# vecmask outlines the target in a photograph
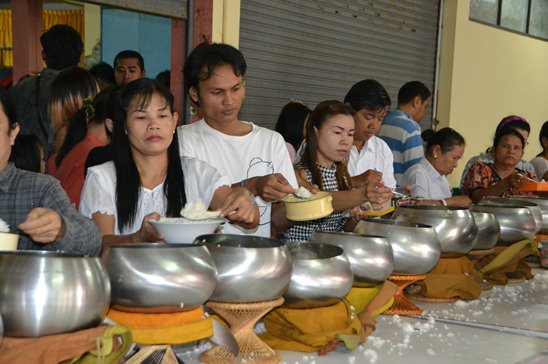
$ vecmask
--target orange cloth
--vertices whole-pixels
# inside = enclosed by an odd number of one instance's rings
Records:
[[[108,313],[108,317],[117,323],[127,327],[132,331],[133,339],[136,343],[149,345],[160,344],[180,344],[195,341],[209,337],[213,335],[213,325],[210,317],[206,319],[202,306],[192,310],[174,313],[142,313],[124,312],[111,309]]]
[[[455,258],[441,258],[436,266],[431,272],[427,274],[425,279],[415,284],[421,288],[420,292],[423,296],[431,298],[446,298],[475,299],[481,295],[481,287],[478,281],[474,278],[475,276],[473,273],[474,267],[472,262],[465,256]]]
[[[531,269],[523,259],[530,255],[539,255],[537,242],[531,239],[526,239],[508,246],[496,246],[494,254],[489,255],[479,260],[475,265],[475,269],[481,277],[492,283],[504,285],[508,283],[508,278],[506,273],[517,272],[523,275],[527,279],[531,279],[533,276]]]
[[[386,282],[380,289],[376,287],[370,288],[353,288],[353,301],[367,300],[366,304],[358,303],[365,308],[362,312],[355,312],[347,299],[331,306],[307,309],[276,308],[263,318],[267,332],[260,335],[261,339],[274,349],[304,352],[319,352],[324,354],[334,349],[339,343],[343,343],[348,349],[352,350],[365,340],[375,329],[375,321],[373,317],[390,307],[396,287],[392,282]]]
[[[103,341],[104,345],[109,347],[109,351],[102,351],[102,359],[105,359],[104,363],[114,363],[125,354],[131,344],[131,336],[126,328],[118,326],[100,326],[97,327],[64,334],[52,335],[35,338],[22,338],[4,337],[0,346],[0,364],[27,364],[31,363],[50,364],[54,364],[80,357],[85,354],[94,351],[98,349],[98,340],[100,337],[109,341]],[[123,338],[123,345],[115,350],[114,347],[118,342],[117,337]],[[97,362],[98,357],[96,356],[92,359],[84,359],[83,361],[88,363]]]
[[[47,165],[47,173],[58,179],[69,197],[70,201],[75,204],[76,209],[78,209],[81,191],[85,180],[85,162],[90,151],[96,147],[105,145],[97,137],[91,134],[87,134],[84,140],[78,143],[64,158],[58,168],[56,165],[55,160],[57,153],[53,154],[48,158]]]

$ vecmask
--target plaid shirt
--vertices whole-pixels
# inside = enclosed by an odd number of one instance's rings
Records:
[[[0,174],[0,216],[10,227],[13,232],[26,218],[28,213],[35,208],[40,207],[54,209],[62,218],[66,228],[66,234],[62,241],[46,244],[39,244],[34,242],[27,236],[21,233],[18,246],[18,250],[62,250],[66,252],[96,256],[100,254],[102,247],[102,236],[93,221],[79,214],[75,209],[57,180],[50,176],[26,171],[15,168],[11,162]]]
[[[284,235],[282,240],[290,245],[308,240],[313,231],[338,232],[343,231],[344,227],[349,219],[349,215],[348,211],[340,211],[338,212],[334,212],[327,217],[309,221],[295,223],[292,227],[290,227]],[[337,168],[335,163],[332,168],[327,168],[319,164],[317,164],[322,176],[323,186],[322,190],[327,191],[339,191],[339,186],[336,176]],[[299,162],[296,167],[305,171],[308,181],[311,182],[312,178],[311,172],[301,164]]]

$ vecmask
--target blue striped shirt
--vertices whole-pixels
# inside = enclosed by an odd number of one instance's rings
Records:
[[[392,151],[394,158],[394,175],[398,184],[400,185],[404,184],[404,174],[407,169],[419,162],[424,155],[423,140],[421,136],[421,132],[420,125],[407,114],[402,111],[396,109],[389,112],[385,118],[377,136],[386,142]]]

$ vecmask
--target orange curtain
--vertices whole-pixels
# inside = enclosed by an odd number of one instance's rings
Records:
[[[44,30],[46,30],[57,24],[66,24],[71,26],[78,31],[83,39],[85,39],[84,14],[84,10],[43,10],[43,18]],[[12,33],[12,15],[11,10],[0,9],[0,68],[13,68]]]

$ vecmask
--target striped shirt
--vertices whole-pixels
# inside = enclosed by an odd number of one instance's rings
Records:
[[[386,142],[392,151],[394,159],[394,175],[399,186],[404,184],[404,174],[407,169],[419,162],[424,155],[423,138],[422,140],[420,125],[407,114],[397,109],[389,112],[385,118],[377,136]]]

